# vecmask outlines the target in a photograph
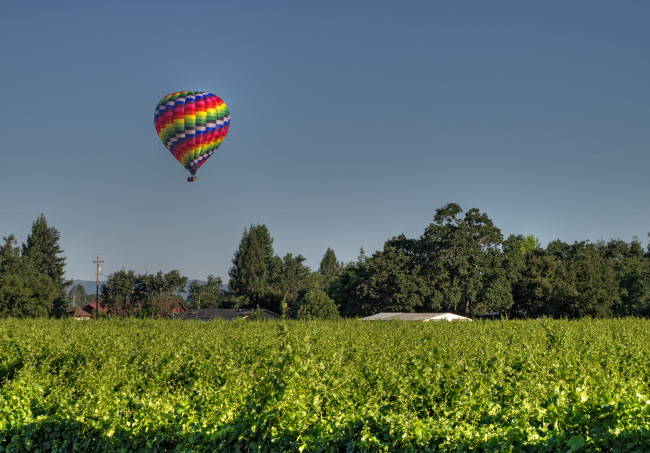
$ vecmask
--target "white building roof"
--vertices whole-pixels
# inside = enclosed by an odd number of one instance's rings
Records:
[[[361,319],[364,320],[380,320],[385,321],[390,320],[413,321],[450,321],[457,320],[470,321],[472,319],[451,313],[416,313],[394,312],[383,312],[367,317]]]

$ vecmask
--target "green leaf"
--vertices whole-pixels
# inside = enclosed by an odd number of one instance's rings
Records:
[[[569,440],[567,443],[571,450],[569,451],[576,451],[585,446],[586,442],[585,443],[585,438],[581,435],[573,435]]]

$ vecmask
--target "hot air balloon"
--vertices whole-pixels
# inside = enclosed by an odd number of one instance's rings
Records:
[[[226,136],[230,125],[230,116],[229,111],[224,101],[212,93],[193,91],[182,91],[167,95],[156,105],[154,121],[156,130],[162,142],[172,154],[191,174],[187,182],[196,182],[196,172],[216,150],[220,145]]]

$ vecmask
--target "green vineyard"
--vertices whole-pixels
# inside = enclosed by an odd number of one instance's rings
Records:
[[[650,321],[637,319],[562,321],[544,320],[455,323],[438,322],[422,323],[346,321],[332,322],[279,322],[245,321],[211,323],[122,319],[81,322],[49,319],[27,320],[0,319],[0,451],[418,451],[649,451],[650,447]]]

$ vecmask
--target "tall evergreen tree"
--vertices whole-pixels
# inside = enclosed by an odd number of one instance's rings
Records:
[[[364,262],[367,258],[365,254],[365,252],[363,246],[360,247],[360,252],[358,258],[358,262],[360,263]]]
[[[259,305],[263,306],[265,298],[274,292],[271,283],[276,274],[281,263],[274,253],[272,244],[273,240],[266,225],[251,225],[249,229],[245,229],[241,240],[232,261],[233,265],[229,271],[229,289],[234,295],[243,297],[247,305]]]
[[[328,277],[333,277],[341,267],[341,264],[337,260],[335,253],[332,248],[328,248],[323,257],[320,263],[319,272],[322,275]]]
[[[72,287],[68,293],[68,307],[82,307],[91,301],[90,300],[84,288],[81,284],[77,284]]]
[[[54,311],[55,301],[59,295],[59,290],[50,277],[44,274],[37,274],[26,257],[20,256],[20,248],[16,246],[17,242],[13,234],[4,238],[5,242],[0,248],[0,316],[27,317],[41,317],[50,315]]]
[[[16,246],[17,242],[14,235],[10,234],[9,236],[3,237],[4,243],[0,248],[0,275],[11,273],[12,271],[18,267],[21,258],[20,253],[20,248]]]
[[[54,284],[58,294],[54,302],[54,309],[62,310],[67,305],[66,288],[73,283],[64,279],[64,269],[66,257],[62,256],[63,251],[59,244],[60,236],[59,232],[56,228],[48,226],[47,222],[43,214],[40,214],[33,223],[31,231],[22,247],[22,254],[27,260],[35,275],[44,275],[50,278]]]

